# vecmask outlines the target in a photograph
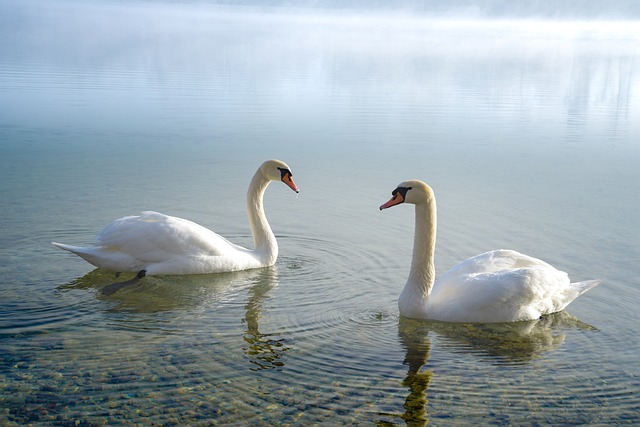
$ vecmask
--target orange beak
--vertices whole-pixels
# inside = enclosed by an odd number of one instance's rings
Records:
[[[404,198],[400,192],[396,192],[389,201],[380,206],[380,210],[386,209],[393,206],[400,204],[404,202]]]
[[[299,193],[299,189],[298,187],[293,180],[290,174],[288,173],[287,173],[283,175],[282,180],[287,186],[297,193]]]

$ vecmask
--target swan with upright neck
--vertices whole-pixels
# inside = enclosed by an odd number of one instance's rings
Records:
[[[498,323],[533,320],[545,315],[561,311],[576,298],[598,284],[598,279],[571,283],[567,274],[538,259],[510,250],[495,250],[475,256],[459,263],[436,280],[434,258],[436,240],[437,214],[435,197],[431,188],[424,182],[416,180],[402,182],[392,193],[392,199],[380,206],[381,210],[404,203],[415,204],[415,227],[413,255],[408,279],[398,301],[400,315],[410,318],[454,322]]]
[[[169,275],[200,274],[237,271],[270,266],[274,264],[278,255],[278,247],[276,239],[266,218],[263,207],[263,194],[271,181],[281,181],[297,193],[299,189],[293,180],[290,168],[284,163],[278,160],[268,160],[261,165],[253,176],[247,194],[247,210],[255,247],[251,250],[234,244],[209,229],[188,220],[150,211],[143,212],[136,216],[127,216],[116,220],[105,226],[97,236],[93,246],[81,247],[52,242],[56,247],[72,252],[97,267],[116,272],[137,272],[141,275]]]

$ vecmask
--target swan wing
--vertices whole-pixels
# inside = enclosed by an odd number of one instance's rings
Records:
[[[436,281],[429,299],[430,310],[434,316],[453,321],[495,322],[529,320],[538,318],[542,315],[560,311],[586,289],[576,292],[576,287],[570,283],[567,273],[558,270],[541,260],[509,250],[497,250],[478,255],[466,260],[455,266]]]
[[[196,255],[218,256],[226,254],[230,250],[246,250],[230,242],[226,239],[210,230],[191,221],[150,211],[146,211],[137,216],[129,216],[118,219],[105,226],[96,238],[95,245],[113,251],[125,253],[141,261],[148,262],[161,262],[175,256]]]
[[[549,268],[555,270],[551,265],[541,260],[518,252],[513,250],[499,249],[486,252],[467,259],[457,264],[441,276],[440,280],[447,281],[448,276],[456,277],[468,274],[489,273],[506,270],[532,267],[539,268]]]

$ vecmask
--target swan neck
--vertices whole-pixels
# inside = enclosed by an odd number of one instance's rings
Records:
[[[270,182],[270,180],[264,176],[260,169],[252,178],[247,194],[247,209],[251,231],[253,236],[255,247],[255,253],[265,264],[272,265],[277,258],[278,252],[277,242],[268,222],[264,212],[263,201],[263,195]]]
[[[428,203],[416,204],[414,244],[412,260],[408,283],[417,288],[424,297],[429,294],[434,283],[435,279],[435,270],[434,257],[436,238],[437,220],[435,199]]]

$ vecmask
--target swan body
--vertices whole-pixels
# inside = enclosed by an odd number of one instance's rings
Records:
[[[544,261],[510,250],[499,249],[480,254],[459,263],[435,280],[434,258],[436,235],[436,204],[432,189],[422,181],[413,180],[401,183],[393,192],[391,200],[380,206],[381,210],[406,202],[415,205],[416,217],[413,254],[409,277],[398,301],[400,315],[411,318],[453,322],[472,322],[495,323],[533,320],[545,315],[561,311],[576,298],[598,284],[598,279],[571,283],[567,273],[558,270]]]
[[[270,182],[276,180],[281,180],[297,193],[298,188],[292,179],[290,168],[283,162],[276,160],[270,160],[263,163],[258,169],[252,179],[247,194],[247,209],[255,246],[253,250],[236,245],[212,231],[191,221],[151,211],[144,212],[136,216],[128,216],[115,220],[103,228],[92,245],[87,247],[81,247],[52,242],[55,246],[76,254],[97,267],[117,272],[137,272],[144,271],[146,275],[169,275],[202,274],[244,270],[274,265],[278,255],[277,241],[266,219],[263,208],[263,194]]]

